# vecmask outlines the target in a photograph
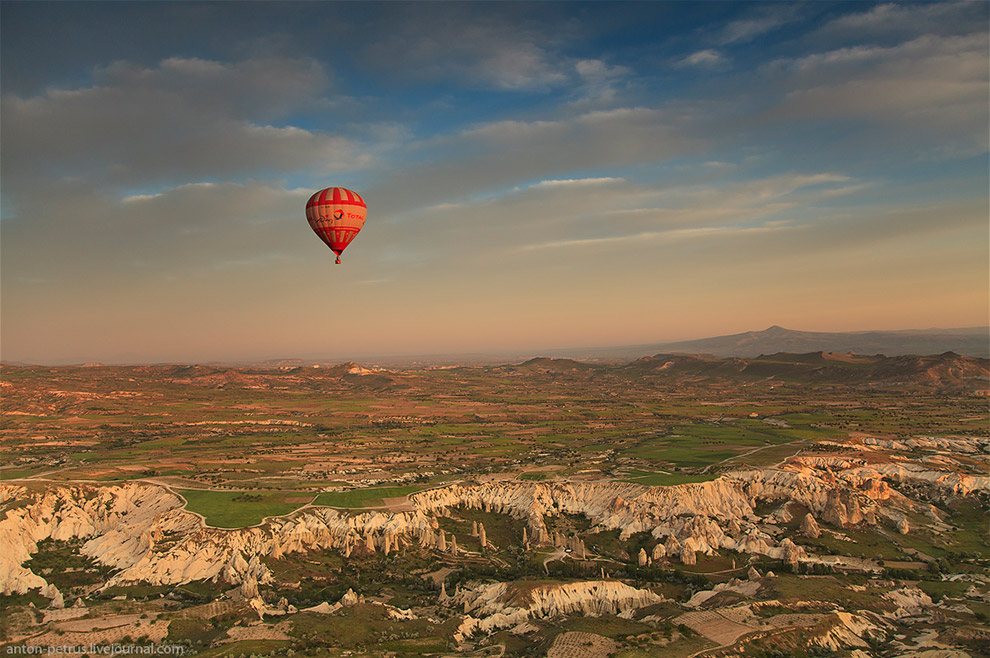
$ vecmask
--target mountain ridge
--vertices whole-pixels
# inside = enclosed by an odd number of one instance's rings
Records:
[[[721,357],[735,357],[750,358],[782,352],[797,354],[821,352],[873,355],[882,354],[890,356],[940,354],[951,351],[962,355],[984,358],[990,357],[990,327],[980,327],[955,329],[847,332],[816,332],[792,330],[774,324],[768,329],[692,340],[656,344],[656,351],[665,353],[710,354]]]
[[[774,324],[766,329],[690,340],[618,345],[463,353],[387,355],[360,354],[205,361],[116,361],[112,359],[100,362],[83,359],[73,362],[34,363],[15,359],[0,360],[3,366],[28,366],[32,365],[82,367],[133,366],[187,368],[194,364],[203,369],[213,369],[213,374],[228,368],[306,368],[311,367],[332,368],[346,362],[354,366],[356,361],[378,367],[397,369],[511,364],[534,359],[549,359],[546,363],[533,363],[526,367],[562,368],[567,364],[551,362],[556,359],[617,363],[651,354],[707,354],[720,357],[752,358],[776,353],[807,354],[817,352],[896,356],[941,354],[948,352],[979,358],[990,358],[990,327],[911,329],[883,331],[832,332],[797,331]]]

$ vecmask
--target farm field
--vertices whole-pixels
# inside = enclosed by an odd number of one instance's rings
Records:
[[[175,491],[186,500],[186,509],[203,516],[208,525],[221,528],[235,528],[255,525],[261,522],[265,517],[285,515],[312,501],[312,496],[288,496],[281,493],[256,493],[181,489]]]
[[[631,470],[646,485],[701,481],[730,467],[773,465],[814,443],[859,434],[898,438],[925,432],[979,434],[986,407],[978,397],[904,396],[877,386],[820,387],[809,398],[803,385],[770,379],[738,388],[732,380],[687,381],[615,367],[572,368],[566,360],[540,360],[516,366],[386,371],[364,377],[348,374],[348,368],[228,369],[199,366],[48,368],[4,366],[5,402],[0,477],[109,482],[152,480],[187,489],[209,488],[322,495],[322,505],[360,506],[367,487],[428,485],[474,474],[516,470],[536,482],[591,470],[596,476],[625,478]]]
[[[354,489],[346,491],[321,493],[316,498],[313,504],[317,505],[344,508],[357,508],[382,505],[385,498],[400,498],[424,489],[422,486],[413,485],[401,487],[374,487],[366,489]]]

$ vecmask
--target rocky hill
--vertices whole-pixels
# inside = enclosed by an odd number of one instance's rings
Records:
[[[599,367],[595,365],[571,359],[559,358],[537,357],[513,367],[514,370],[547,373],[568,373],[585,372],[597,370]]]

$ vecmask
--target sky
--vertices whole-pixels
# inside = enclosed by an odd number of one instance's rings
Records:
[[[809,331],[860,331],[984,326],[990,323],[988,3],[684,2],[11,2],[0,5],[0,358],[45,364],[194,362],[381,355],[528,351],[652,343],[758,330],[774,325]],[[368,203],[368,221],[339,264],[305,222],[305,203],[313,192],[332,185],[357,190]]]

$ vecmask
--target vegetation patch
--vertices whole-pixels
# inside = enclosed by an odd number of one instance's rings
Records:
[[[542,481],[547,479],[548,474],[545,472],[541,472],[532,471],[519,474],[519,480]]]
[[[693,474],[658,472],[634,471],[621,478],[621,481],[633,482],[647,486],[673,486],[682,484],[703,482],[713,480],[719,477],[719,473]]]
[[[380,506],[384,504],[384,499],[402,497],[419,491],[426,488],[422,485],[409,485],[405,486],[356,489],[339,492],[326,492],[319,494],[313,504],[319,506],[324,506],[342,508],[356,508]]]
[[[596,617],[572,616],[559,623],[559,628],[563,631],[583,632],[613,638],[623,639],[627,637],[652,632],[654,628],[644,623],[622,618],[612,615]]]
[[[242,640],[217,647],[213,647],[197,653],[198,658],[240,658],[244,656],[284,656],[289,654],[291,642],[283,640]]]
[[[166,641],[170,643],[183,643],[194,647],[208,645],[225,633],[225,628],[216,626],[203,619],[191,618],[178,618],[170,621]]]
[[[359,604],[348,607],[333,615],[322,615],[311,613],[301,613],[293,616],[290,635],[312,646],[330,646],[353,649],[375,645],[381,646],[407,640],[421,641],[424,647],[434,648],[439,645],[441,627],[425,619],[411,620],[391,620],[383,607],[370,604]],[[415,642],[402,646],[407,653],[416,648]]]
[[[100,564],[79,552],[84,540],[78,537],[68,540],[55,540],[50,538],[39,541],[36,551],[29,560],[25,561],[24,566],[53,584],[65,595],[77,595],[88,590],[92,586],[103,583],[115,570],[111,567]]]
[[[176,490],[187,502],[186,509],[192,512],[201,514],[209,525],[222,528],[235,528],[251,526],[260,523],[265,517],[286,515],[303,505],[299,502],[291,503],[285,502],[286,493],[280,492],[246,495],[242,492],[194,490]]]

